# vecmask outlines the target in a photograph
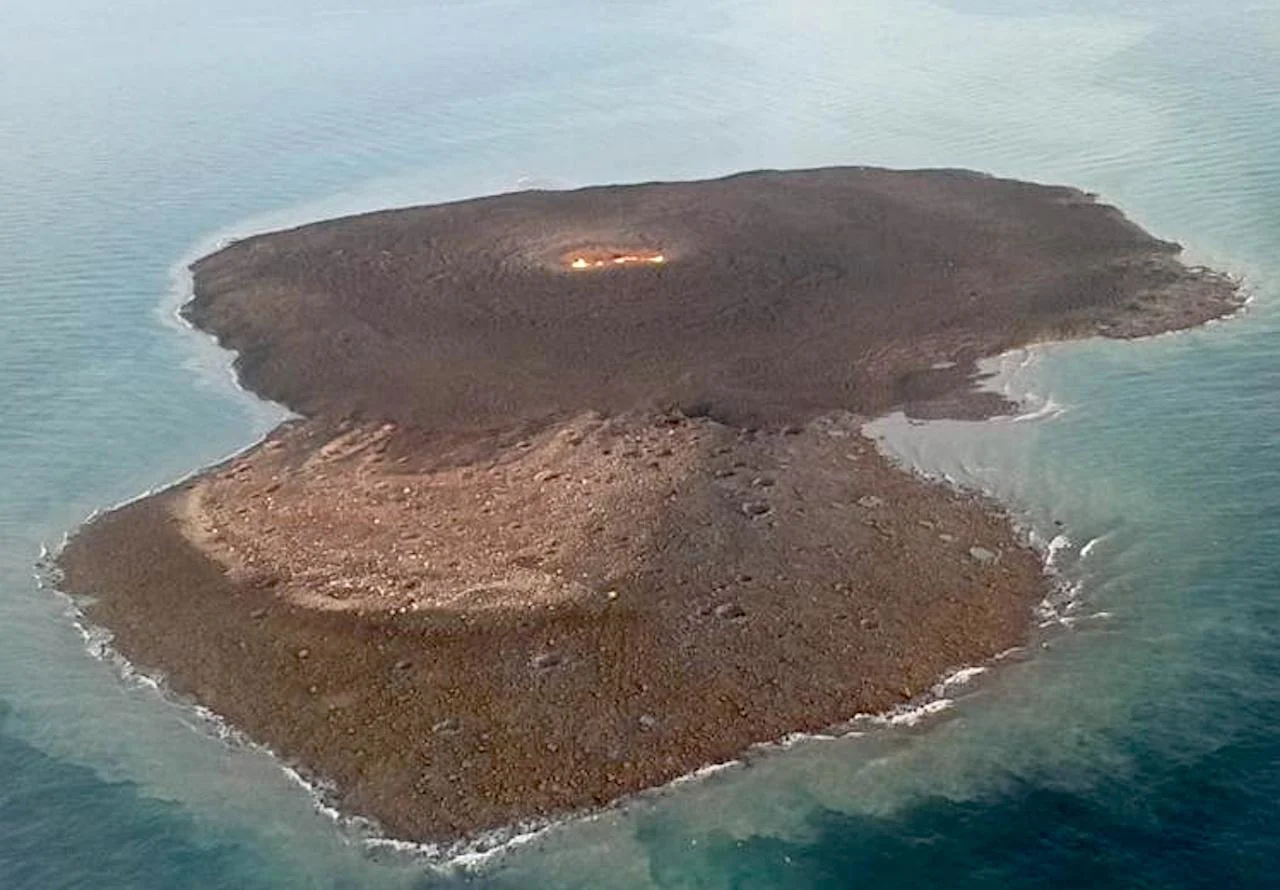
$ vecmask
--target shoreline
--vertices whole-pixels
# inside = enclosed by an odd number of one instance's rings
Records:
[[[963,698],[975,693],[985,677],[1004,662],[1024,656],[1029,647],[1026,643],[998,652],[981,663],[950,668],[923,696],[877,713],[858,713],[823,730],[790,733],[773,740],[755,742],[734,759],[702,765],[661,785],[646,788],[603,805],[492,829],[450,841],[416,841],[392,837],[373,818],[342,809],[340,789],[322,776],[309,775],[304,765],[291,761],[267,744],[255,740],[225,717],[172,687],[163,672],[151,672],[137,665],[115,647],[111,629],[91,623],[79,598],[59,590],[56,570],[44,560],[37,571],[37,586],[58,593],[67,603],[66,613],[83,640],[86,654],[110,667],[121,682],[145,688],[166,704],[192,716],[196,724],[189,728],[222,744],[266,755],[291,782],[306,792],[314,810],[331,821],[346,836],[369,851],[384,849],[419,860],[436,869],[474,869],[507,855],[555,831],[617,811],[656,801],[688,784],[702,782],[720,774],[747,767],[755,758],[777,756],[805,743],[850,741],[873,733],[917,728],[951,711]],[[1045,627],[1056,625],[1061,633],[1071,627],[1070,618],[1038,622],[1035,636],[1044,636]]]
[[[868,714],[884,714],[891,717],[904,709],[897,704],[901,702],[907,711],[915,710],[919,706],[920,693],[925,693],[924,700],[928,699],[933,686],[956,664],[965,663],[959,660],[952,661],[943,657],[937,661],[937,671],[920,674],[919,689],[892,695],[883,707],[843,709],[830,718],[823,719],[813,725],[812,732],[826,732],[833,725],[843,725],[856,718]],[[169,688],[181,697],[194,699],[212,712],[221,716],[231,726],[244,733],[241,722],[225,716],[225,710],[216,704],[206,705],[207,696],[179,681],[175,687],[172,675],[166,675]],[[562,818],[578,819],[597,810],[603,805],[612,804],[612,800],[594,802],[585,806],[538,817],[537,824],[558,824]],[[779,731],[759,735],[748,746],[753,747],[761,742],[768,745],[787,734],[794,734],[795,724],[779,726]],[[271,744],[267,743],[261,746],[277,753],[282,762],[294,770],[306,765],[306,759],[293,756]],[[376,813],[370,814],[344,805],[339,792],[336,799],[330,799],[327,805],[335,807],[345,815],[349,814],[359,817],[371,815],[378,821]],[[467,833],[461,837],[462,849],[468,848],[470,841],[490,836],[496,832],[487,828],[477,834]],[[433,846],[450,849],[457,848],[452,840],[427,839],[428,850]],[[660,784],[665,785],[688,776],[688,770],[677,768]],[[1025,619],[1019,618],[1016,626],[1011,626],[1011,643],[1020,638],[1025,625]],[[622,800],[630,799],[637,793],[643,793],[651,789],[654,783],[645,781],[641,786],[623,795]],[[1030,563],[1032,570],[1027,577],[1040,578],[1040,562],[1038,557]],[[325,775],[314,783],[314,787],[334,787],[334,781]],[[119,629],[119,622],[110,620],[103,622],[91,617],[95,623],[99,623],[115,632]],[[995,512],[988,514],[984,508],[984,515],[989,515],[994,528],[999,526],[1001,513]],[[962,501],[972,501],[974,497],[970,494],[948,493]],[[697,757],[688,767],[695,773],[700,769],[701,759]],[[1020,616],[1034,604],[1034,599],[1016,609]],[[403,833],[388,828],[385,833],[392,838],[403,837]],[[714,759],[714,764],[736,761],[736,756],[722,759]],[[888,471],[895,475],[908,476],[898,469]],[[134,505],[151,506],[151,501],[143,500]],[[496,834],[505,834],[505,828],[498,827]],[[737,746],[733,745],[726,751],[735,751]],[[253,738],[254,734],[250,731],[246,737]],[[306,773],[314,773],[308,765]],[[91,616],[93,607],[88,607]],[[117,645],[120,638],[116,635]]]
[[[786,434],[781,432],[775,433],[766,431],[748,438],[746,441],[737,442],[736,446],[731,446],[737,448],[748,448],[748,453],[754,448],[765,448],[761,455],[773,455],[771,456],[762,458],[768,466],[772,466],[774,471],[782,469],[785,470],[787,463],[791,458],[779,457],[791,452],[787,452],[787,448],[791,448],[793,452],[795,447],[800,447],[802,452],[811,456],[804,459],[808,462],[808,466],[812,467],[829,466],[837,466],[830,462],[839,456],[828,447],[825,452],[822,446],[822,435],[827,435],[823,431],[819,423],[819,428],[812,430],[805,428],[799,428],[799,432],[795,433],[790,432],[791,428],[787,428]],[[720,435],[721,441],[727,444],[733,444],[723,439],[723,429],[733,429],[732,423],[726,427],[719,421],[704,421],[698,420],[698,416],[695,415],[691,417],[683,414],[679,412],[675,415],[659,415],[655,417],[642,411],[640,415],[630,415],[624,414],[620,415],[621,420],[617,422],[621,424],[620,429],[622,435],[630,435],[640,433],[642,437],[649,434],[642,431],[648,429],[650,424],[657,423],[661,429],[662,425],[668,422],[662,418],[675,416],[677,421],[675,428],[672,428],[673,432],[678,429],[686,431],[681,433],[682,437],[691,437],[689,446],[682,445],[676,448],[675,456],[684,460],[694,460],[696,462],[706,460],[702,457],[694,457],[696,451],[690,451],[690,448],[694,442],[698,441],[699,437],[709,437],[713,439]],[[269,455],[270,451],[270,447],[274,445],[278,451],[291,451],[292,448],[297,453],[297,457],[301,460],[306,460],[307,456],[312,452],[312,448],[319,449],[320,444],[325,444],[316,439],[315,444],[306,441],[305,435],[300,439],[293,439],[289,438],[297,427],[293,424],[301,424],[304,433],[308,423],[315,429],[315,424],[310,421],[301,421],[287,420],[283,425],[269,433],[264,442],[252,446],[245,451],[236,456],[229,458],[229,464],[237,464],[237,457],[245,459],[238,462],[242,467],[241,472],[247,474],[246,478],[251,478],[262,469],[270,470],[269,462],[263,455]],[[221,465],[217,465],[209,469],[193,475],[189,479],[181,481],[168,489],[164,490],[157,499],[161,499],[161,501],[178,490],[190,487],[193,485],[206,485],[206,489],[212,484],[211,490],[215,495],[215,501],[218,501],[218,489],[218,483],[211,479],[218,474],[218,470]],[[335,425],[329,420],[328,433],[324,433],[323,437],[334,432],[338,432],[338,437],[334,439],[336,443],[338,439],[342,439],[343,435],[351,435],[355,433],[357,444],[361,442],[361,437],[367,437],[370,433],[369,428],[364,428],[358,423],[344,432],[341,424]],[[637,792],[634,790],[629,791],[623,790],[621,794],[613,794],[609,795],[608,800],[596,800],[588,805],[585,812],[590,812],[597,808],[603,804],[608,805],[609,800],[616,800],[621,799],[623,800],[630,799],[631,795]],[[423,443],[419,441],[412,441],[406,452],[402,447],[401,451],[394,451],[396,440],[401,434],[396,430],[392,436],[392,441],[393,455],[398,455],[402,457],[407,458],[411,456],[413,452],[413,448],[421,448]],[[1147,332],[1153,323],[1150,318],[1133,321],[1133,327],[1128,329],[1130,333],[1137,332]],[[198,684],[192,684],[188,677],[186,683],[180,683],[179,685],[196,685],[197,687],[195,690],[187,690],[187,694],[195,694],[195,698],[199,700],[204,700],[211,697],[209,689],[201,690],[198,688]],[[405,831],[403,824],[400,826],[392,825],[389,830],[389,834],[420,834],[421,829],[412,829]],[[363,809],[371,809],[372,816],[379,817],[379,808],[388,805],[392,805],[392,800],[388,800],[383,804],[379,804],[379,807],[364,807],[357,804],[352,811],[359,812]],[[830,484],[829,481],[818,481],[818,476],[804,476],[802,473],[801,476],[796,476],[797,479],[809,479],[808,484],[817,484],[822,490]],[[1029,621],[1022,619],[1019,625],[1019,630],[1013,631],[1010,629],[1011,636],[1024,636],[1027,634]],[[588,435],[593,435],[597,434],[589,431],[595,429],[597,433],[600,429],[604,429],[608,434],[608,424],[613,421],[604,421],[603,428],[599,426],[590,426],[597,421],[588,419],[588,424],[589,428]],[[924,683],[931,684],[953,667],[955,665],[949,665],[942,668],[933,675],[932,679],[923,682]],[[885,539],[890,540],[895,539],[895,535],[905,534],[909,530],[907,525],[896,525],[896,530]],[[652,779],[636,782],[636,789],[641,791],[652,787],[654,783]],[[440,474],[435,471],[440,469],[436,466],[436,470],[431,470],[431,466],[425,466],[424,470],[427,475],[421,477],[425,479],[433,479]],[[281,756],[284,762],[288,762],[292,759],[301,759],[302,763],[306,761],[306,757],[299,758],[294,754],[286,752],[279,755]],[[439,455],[430,460],[437,460],[444,457],[444,468],[443,473],[448,473],[447,466],[450,460],[456,460],[456,458],[448,458],[447,455]],[[689,480],[692,479],[701,479],[701,474],[704,470],[689,470],[696,475],[688,476],[680,476],[681,479]],[[731,610],[726,612],[726,616],[730,616],[731,622],[740,618],[735,610],[740,610],[741,607],[736,606]],[[101,522],[101,521],[89,527],[95,531],[95,533],[101,537],[101,527],[110,522]],[[1039,566],[1037,560],[1037,564],[1034,568],[1034,573],[1037,579],[1042,578],[1042,566]],[[112,521],[119,521],[119,507],[113,514],[109,514],[108,519]],[[867,517],[870,522],[870,528],[876,529],[877,523],[883,520],[874,519],[874,517]],[[589,456],[590,461],[595,461],[597,465],[600,459],[597,452],[591,452]],[[903,472],[902,467],[892,467],[892,474],[911,475]],[[253,509],[252,503],[242,503],[241,506],[236,507],[236,511],[247,507],[249,511]],[[581,811],[575,811],[571,808],[568,817],[573,818],[580,817]],[[1193,277],[1197,273],[1188,273],[1193,276],[1187,280],[1195,280],[1203,285],[1206,279]],[[978,544],[974,544],[973,550],[985,553],[989,552],[986,548],[978,546]],[[82,539],[83,529],[81,533],[77,533],[76,538],[72,538],[72,543],[78,546],[77,542]],[[868,502],[879,501],[879,496],[868,496],[863,496]],[[305,661],[311,657],[311,651],[307,647],[303,647],[307,652],[306,656],[300,657]],[[352,787],[351,782],[339,782],[339,788],[345,785],[348,790]],[[93,583],[86,584],[81,578],[81,587],[93,588]],[[229,720],[228,722],[233,725],[242,724],[243,720]],[[412,211],[389,211],[389,214],[392,215],[399,213],[412,213]],[[876,510],[876,505],[863,508],[864,512]],[[934,505],[926,510],[934,510],[934,508],[940,508],[940,502],[935,503],[931,502]],[[872,475],[883,483],[887,476]],[[275,745],[269,743],[265,745],[270,750],[276,750]],[[882,553],[882,556],[887,556],[887,552],[882,548],[875,552]],[[827,525],[820,525],[812,527],[815,529],[826,529]],[[641,730],[648,731],[649,727],[641,722]],[[934,497],[941,497],[941,493],[935,490],[932,493]],[[242,361],[238,359],[237,364],[243,372],[243,366]],[[909,520],[912,518],[909,510],[904,519]],[[316,685],[312,684],[312,690],[311,694],[316,694]],[[550,457],[558,459],[557,454],[548,452]],[[915,653],[913,657],[919,658],[921,654],[929,654],[927,653]],[[751,439],[758,439],[758,443],[751,445]],[[922,680],[914,680],[912,685],[922,683]],[[378,470],[374,476],[368,476],[376,481],[376,474],[382,472]],[[676,780],[680,779],[680,775],[686,775],[686,773],[681,773],[675,776]],[[214,669],[215,675],[219,670],[210,664],[209,667]],[[269,481],[261,488],[267,488],[269,484],[275,484]],[[1001,522],[1005,522],[1005,517],[1003,516],[996,521]],[[934,652],[933,656],[934,662],[937,659],[938,653]],[[331,229],[334,225],[332,223],[328,224],[320,224],[321,226],[328,225]],[[972,561],[980,562],[978,557],[974,556]],[[836,608],[837,604],[833,600],[831,608]],[[604,448],[603,455],[608,455],[608,449]],[[928,658],[924,660],[932,665],[933,661]],[[1215,278],[1216,282],[1222,283],[1222,278]],[[964,515],[964,510],[961,510],[956,516]],[[63,560],[65,553],[59,555],[59,560]],[[260,241],[260,239],[251,238],[247,241]],[[663,188],[677,188],[669,184]],[[374,214],[374,216],[387,216],[388,214]],[[461,479],[457,481],[453,481],[447,484],[457,484]],[[1030,617],[1030,611],[1028,606],[1027,609],[1027,617]],[[864,542],[863,544],[859,544],[859,547],[864,547],[868,544]],[[909,700],[914,698],[914,695],[907,695]],[[1028,573],[1027,578],[1027,583],[1030,583],[1030,576]],[[247,592],[241,589],[241,594],[236,594],[237,596]],[[727,520],[717,519],[716,522],[722,522]],[[346,223],[348,220],[340,220],[340,223]],[[349,474],[347,470],[343,470],[339,473],[347,473]],[[252,734],[250,735],[260,735],[260,731]],[[463,831],[461,836],[466,836],[467,832]],[[777,460],[782,460],[782,464],[777,464]],[[141,496],[140,501],[147,498],[145,496]],[[643,551],[639,551],[639,555],[643,557]],[[847,431],[841,438],[847,437]],[[134,648],[137,648],[137,642],[134,642]],[[782,733],[776,737],[782,739]],[[293,231],[285,234],[291,234],[298,231]],[[554,429],[557,425],[553,423],[552,428]],[[272,238],[276,236],[266,236],[266,238]],[[241,350],[241,358],[245,355]],[[776,508],[772,507],[768,510],[776,510]],[[241,640],[242,648],[245,640]],[[553,669],[558,665],[558,661],[556,665],[552,665]],[[997,547],[997,551],[1000,551],[1001,547]],[[453,479],[453,476],[448,476],[449,479]],[[266,465],[261,462],[266,460]],[[922,482],[922,491],[923,492],[924,486]],[[106,626],[111,626],[109,621]],[[321,430],[325,426],[321,424]],[[695,464],[689,464],[690,468]],[[436,472],[436,476],[430,475]],[[220,713],[217,708],[214,711]],[[626,784],[631,785],[630,780]],[[720,424],[718,425],[707,425],[709,424]],[[931,522],[934,520],[930,519],[927,521]],[[922,515],[922,522],[925,520]],[[748,528],[755,528],[749,525]],[[231,565],[224,562],[224,565]],[[963,663],[973,663],[971,662],[960,662]],[[1147,325],[1146,329],[1142,325]],[[1125,336],[1122,332],[1120,336]],[[829,423],[829,421],[824,421],[824,423]],[[877,475],[880,470],[876,470]],[[942,658],[946,658],[945,653]],[[536,670],[541,670],[541,668],[536,668]],[[907,692],[912,692],[909,688]],[[950,176],[955,174],[946,174]],[[604,190],[595,190],[599,192]],[[827,455],[825,458],[821,455]],[[393,460],[399,460],[398,457]],[[707,489],[708,492],[713,489]],[[224,514],[218,514],[220,517]],[[227,514],[228,517],[233,514]],[[634,556],[626,558],[635,558]],[[448,735],[449,731],[444,733]],[[537,447],[534,451],[538,451]],[[955,493],[951,493],[953,497]],[[305,228],[312,228],[310,227],[302,227]],[[1115,337],[1115,334],[1110,335]],[[373,443],[378,445],[378,442]],[[314,452],[319,454],[319,451]],[[218,521],[223,523],[223,520]],[[142,529],[142,526],[137,527]],[[210,587],[210,590],[215,589]],[[752,620],[755,620],[754,615]],[[435,634],[435,631],[430,632]],[[989,408],[989,401],[987,405]],[[263,464],[261,466],[256,464]],[[431,462],[429,459],[428,464]],[[356,218],[357,220],[362,218]],[[609,415],[605,415],[607,418]],[[860,426],[860,420],[858,425]],[[306,483],[309,485],[312,483]],[[146,520],[149,522],[152,520]],[[1018,571],[1024,571],[1020,569]],[[772,485],[773,483],[768,483]],[[750,534],[755,534],[754,532]],[[557,818],[553,816],[552,818]],[[1234,288],[1233,293],[1234,296]]]
[[[200,726],[198,730],[221,743],[267,755],[292,782],[306,792],[315,810],[369,850],[386,849],[424,861],[434,868],[475,868],[506,855],[557,830],[617,810],[659,799],[684,785],[744,767],[754,757],[776,756],[801,743],[853,740],[871,733],[911,729],[945,715],[966,696],[973,694],[1005,661],[1027,657],[1034,639],[1051,638],[1072,628],[1071,618],[1063,615],[1040,621],[1040,611],[1055,591],[1066,591],[1066,582],[1054,576],[1047,560],[1044,570],[1052,585],[1046,597],[1029,612],[1028,640],[976,663],[951,666],[921,698],[874,713],[856,713],[824,730],[789,733],[776,739],[754,743],[736,759],[703,765],[666,782],[603,805],[561,814],[525,824],[507,826],[446,842],[406,840],[389,835],[373,818],[343,809],[339,788],[322,776],[307,775],[303,766],[253,738],[227,718],[172,687],[163,672],[152,672],[136,664],[114,646],[114,632],[89,620],[82,598],[62,591],[55,566],[61,547],[47,554],[39,574],[39,584],[66,599],[69,616],[84,641],[87,654],[111,667],[123,682],[144,686],[167,704],[190,713]],[[261,446],[274,430],[214,463],[113,506],[96,509],[82,524],[87,525],[96,517],[176,487]],[[995,501],[994,495],[950,479],[928,474],[890,452],[900,471],[918,477],[928,483],[978,493]],[[1069,346],[1082,341],[1060,340],[1013,348],[1010,353],[1041,347]],[[1012,416],[998,415],[970,423],[1010,423]],[[1019,535],[1032,532],[1009,516],[1009,521]],[[1101,539],[1095,538],[1079,548],[1081,558]],[[1229,320],[1244,312],[1245,305],[1237,313],[1215,320]],[[79,527],[64,534],[64,545]],[[986,360],[994,363],[1005,357],[1004,353]],[[1166,332],[1173,335],[1195,329],[1182,329]],[[952,699],[945,695],[959,686]],[[1033,542],[1037,554],[1045,552]]]
[[[1078,620],[1064,614],[1035,622],[1025,643],[997,653],[979,664],[954,666],[921,699],[874,714],[858,713],[824,731],[792,733],[771,741],[757,742],[732,761],[704,765],[667,782],[604,805],[554,816],[528,824],[508,826],[450,842],[413,841],[392,837],[371,818],[342,809],[339,790],[321,776],[308,776],[302,768],[266,744],[256,741],[226,718],[171,687],[163,675],[145,671],[113,647],[110,628],[90,623],[76,597],[62,592],[54,576],[57,551],[46,554],[38,576],[39,585],[60,595],[68,604],[68,615],[85,642],[86,652],[112,669],[122,682],[143,686],[165,703],[190,714],[198,725],[190,728],[222,744],[267,755],[283,774],[306,793],[315,811],[330,820],[343,835],[372,853],[383,849],[441,871],[481,869],[531,843],[543,841],[556,831],[618,811],[654,803],[688,784],[701,782],[750,765],[754,758],[779,756],[797,745],[819,742],[846,742],[879,732],[915,730],[945,717],[969,695],[974,695],[1004,662],[1032,657],[1035,641],[1050,640],[1073,628]],[[998,502],[993,493],[931,475],[890,451],[903,471],[932,483],[977,492]],[[218,461],[132,499],[126,504],[163,491],[261,445],[262,438]],[[1060,340],[1032,344],[986,360],[994,364],[1012,353],[1044,347],[1070,346],[1086,341]],[[1077,548],[1081,559],[1109,535],[1104,534]],[[973,423],[998,423],[1011,421],[1009,416],[998,415]],[[1032,531],[1010,516],[1010,522],[1020,533]],[[1237,318],[1247,306],[1217,321]],[[110,512],[122,504],[97,510],[93,515]],[[1065,580],[1057,579],[1053,590],[1065,589]],[[1166,334],[1188,333],[1194,329],[1181,329]],[[1052,569],[1046,561],[1046,574],[1052,577]],[[1037,552],[1044,553],[1042,546],[1032,543]]]
[[[43,554],[37,565],[37,585],[64,598],[68,615],[91,657],[109,666],[122,682],[147,689],[166,704],[191,715],[194,724],[190,728],[222,744],[266,755],[291,782],[306,792],[315,811],[332,822],[346,836],[369,851],[384,849],[422,861],[434,869],[480,868],[558,830],[620,810],[657,801],[685,785],[749,766],[753,758],[778,756],[803,743],[850,741],[872,733],[911,730],[945,716],[1006,662],[1027,657],[1033,638],[1050,638],[1071,628],[1071,619],[1061,615],[1029,625],[1029,639],[976,663],[951,666],[923,696],[876,713],[856,713],[821,730],[788,733],[776,739],[756,742],[732,760],[702,765],[661,785],[646,788],[606,804],[520,824],[504,826],[451,841],[417,841],[393,837],[371,817],[343,809],[340,790],[327,778],[309,773],[305,766],[250,736],[226,717],[171,686],[163,671],[144,669],[115,647],[112,629],[89,620],[86,598],[61,591],[57,560],[61,551],[73,535],[99,517],[182,485],[259,448],[276,430],[272,429],[241,449],[226,454],[214,462],[113,505],[96,509],[63,535],[62,544]],[[962,492],[978,494],[1007,509],[994,495],[975,486],[927,473],[878,442],[878,438],[864,429],[862,434],[876,445],[903,473]],[[1028,613],[1038,615],[1055,591],[1066,591],[1066,582],[1056,576],[1046,558],[1045,572],[1052,585],[1047,596]],[[1012,353],[1044,347],[1066,346],[1085,341],[1059,340],[1021,346],[983,361],[995,363]],[[1046,550],[1034,541],[1034,532],[1006,514],[1012,528],[1039,554]],[[1002,423],[1016,419],[1008,415],[997,415],[969,423]],[[238,388],[255,400],[263,400],[232,375]],[[1093,539],[1080,548],[1081,557],[1101,539]],[[182,324],[193,333],[208,336],[183,319]],[[1230,320],[1244,311],[1244,305],[1235,314],[1214,320]],[[1164,333],[1177,334],[1195,329],[1181,329]]]

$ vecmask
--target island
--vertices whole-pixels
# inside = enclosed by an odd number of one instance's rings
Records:
[[[1093,336],[1128,338],[1193,326],[1236,310],[1243,298],[1230,277],[1181,263],[1179,245],[1156,239],[1091,194],[957,170],[896,171],[854,167],[748,173],[711,181],[528,192],[355,216],[244,239],[196,262],[187,318],[233,351],[242,383],[297,414],[257,446],[185,481],[96,518],[73,535],[58,557],[63,586],[126,655],[329,787],[342,810],[374,819],[390,837],[447,844],[608,804],[796,732],[818,731],[919,698],[951,668],[982,663],[1026,639],[1047,584],[1041,557],[1021,541],[999,505],[898,468],[861,433],[866,420],[900,409],[915,417],[987,418],[1011,407],[979,385],[978,360],[1031,342]]]

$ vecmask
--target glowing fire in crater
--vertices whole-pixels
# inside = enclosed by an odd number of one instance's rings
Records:
[[[660,265],[666,263],[666,258],[662,253],[643,255],[621,255],[604,258],[589,259],[582,256],[576,257],[570,264],[570,268],[578,271],[604,268],[608,266],[622,266],[642,264],[649,265]]]

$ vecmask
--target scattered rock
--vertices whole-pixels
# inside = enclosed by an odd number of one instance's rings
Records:
[[[723,603],[715,607],[714,613],[717,617],[728,620],[739,620],[744,619],[747,615],[746,611],[739,603]]]
[[[884,505],[884,500],[878,496],[868,495],[859,498],[856,503],[863,508],[876,508]]]
[[[983,547],[978,546],[970,547],[969,554],[973,560],[983,564],[991,564],[998,560],[999,554]]]
[[[559,478],[561,474],[559,472],[548,470],[543,470],[534,475],[534,480],[540,483],[550,481]]]
[[[772,508],[768,503],[760,501],[744,502],[741,508],[743,513],[750,517],[757,517],[765,515],[771,512]]]
[[[307,648],[299,648],[296,653],[297,658],[302,659],[307,659],[310,655],[310,650]]]
[[[563,656],[557,652],[548,652],[538,654],[531,659],[530,663],[533,668],[541,670],[548,669],[558,666],[563,663]]]
[[[649,714],[644,714],[639,717],[638,722],[642,731],[649,731],[657,727],[658,723],[657,718]]]
[[[433,732],[439,734],[457,734],[460,730],[460,722],[455,718],[448,718],[435,723],[432,727]]]

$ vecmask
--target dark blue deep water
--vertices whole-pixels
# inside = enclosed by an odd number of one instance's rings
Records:
[[[0,888],[509,888],[1280,887],[1280,164],[1280,2],[1097,0],[689,0],[640,4],[598,0],[223,0],[4,0],[0,13]],[[875,428],[901,460],[997,495],[1052,553],[1071,598],[1042,613],[1036,642],[970,682],[946,688],[947,709],[854,738],[808,740],[613,812],[560,827],[495,857],[431,863],[334,820],[266,753],[235,742],[192,707],[167,699],[121,664],[95,657],[64,601],[35,578],[38,558],[88,515],[250,444],[282,415],[234,388],[225,354],[172,320],[185,286],[182,265],[224,238],[343,212],[524,188],[716,175],[742,169],[838,163],[966,167],[1096,190],[1157,234],[1184,242],[1193,258],[1243,275],[1255,300],[1240,319],[1130,345],[1098,342],[1038,347],[992,362],[993,382],[1027,404],[1018,421],[912,426],[890,417]]]

